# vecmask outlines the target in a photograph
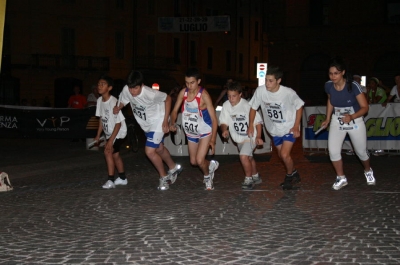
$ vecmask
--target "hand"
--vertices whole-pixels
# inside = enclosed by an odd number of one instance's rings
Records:
[[[249,126],[247,132],[247,134],[249,137],[253,137],[254,133],[254,129],[253,126]]]
[[[178,125],[175,124],[174,125],[170,125],[169,128],[169,130],[172,132],[176,132],[177,131],[177,127],[176,126]]]
[[[113,110],[113,114],[118,114],[120,110],[118,106],[114,106]]]
[[[319,128],[327,128],[328,124],[329,126],[330,120],[326,120],[328,119],[324,120],[321,124],[321,127]]]
[[[211,149],[209,153],[210,155],[214,155],[215,153],[215,143],[212,141],[210,141],[209,144],[209,146]]]
[[[351,115],[347,114],[346,114],[341,118],[342,122],[349,124],[352,120],[353,120]]]
[[[288,132],[292,133],[294,138],[298,138],[300,135],[300,131],[298,126],[295,126]]]
[[[264,142],[261,137],[257,137],[255,141],[255,142],[257,146],[262,145],[263,145]]]
[[[226,139],[230,138],[229,137],[229,132],[230,131],[226,130],[222,132],[222,136]]]
[[[167,121],[164,121],[162,125],[162,128],[164,133],[168,133],[169,132],[169,128],[168,123]]]

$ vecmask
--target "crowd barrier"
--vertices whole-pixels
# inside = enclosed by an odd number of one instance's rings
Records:
[[[98,125],[98,119],[94,118],[95,114],[95,107],[91,107],[83,109],[59,108],[29,107],[19,106],[0,105],[0,137],[5,138],[92,138],[96,136]]]
[[[379,104],[371,104],[368,113],[364,118],[367,132],[367,149],[371,151],[378,150],[383,150],[384,153],[396,153],[400,154],[400,103],[390,103],[385,107],[383,107]],[[303,112],[302,125],[303,130],[302,137],[303,150],[306,152],[326,152],[328,148],[328,141],[329,128],[316,135],[315,132],[321,127],[321,123],[325,120],[326,112],[326,106],[315,106],[313,107],[305,107]],[[343,150],[351,150],[352,148],[350,141],[347,135],[342,147]]]
[[[164,141],[165,145],[173,156],[188,156],[188,141],[182,128],[181,121],[181,114],[179,112],[176,125],[178,125],[177,132],[168,134]],[[238,151],[237,146],[229,137],[228,141],[223,138],[220,129],[218,131],[215,148],[215,155],[239,155]],[[258,146],[254,153],[259,154],[268,153],[272,151],[271,142],[270,138],[263,125],[263,132],[262,139],[264,140],[264,144],[262,146]],[[220,111],[217,111],[217,117],[219,117]]]

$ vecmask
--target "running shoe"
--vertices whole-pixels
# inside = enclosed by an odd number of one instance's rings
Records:
[[[215,172],[218,168],[219,167],[219,163],[216,161],[215,160],[211,160],[209,166],[209,174],[211,177],[212,180],[214,178],[214,174]]]
[[[242,184],[242,189],[249,190],[253,189],[255,185],[255,183],[253,179],[253,177],[245,177],[244,182]]]
[[[115,185],[113,181],[109,180],[102,186],[102,188],[107,189],[115,188]]]
[[[165,177],[161,177],[159,180],[159,183],[158,190],[168,190],[169,188],[168,180],[169,180],[168,178],[170,177],[166,176]]]
[[[171,170],[168,171],[168,180],[169,184],[173,184],[176,180],[178,175],[182,172],[183,169],[181,165],[180,164],[176,164],[175,168]]]
[[[332,187],[335,190],[339,190],[348,184],[347,179],[345,178],[341,178],[337,176],[336,180]]]
[[[366,176],[367,184],[370,185],[374,185],[376,184],[376,180],[375,180],[372,168],[369,168],[371,169],[367,172],[364,172],[365,178]]]
[[[292,173],[291,175],[286,174],[284,181],[280,184],[280,186],[284,186],[284,185],[288,186],[290,183],[290,185],[295,184],[301,182],[301,179],[299,174],[296,168]]]
[[[122,180],[119,176],[114,182],[115,185],[127,185],[128,182],[127,179]]]
[[[252,176],[252,181],[253,179],[254,184],[258,184],[262,183],[262,180],[259,175],[255,175],[257,176]]]
[[[204,181],[206,188],[205,186],[205,190],[214,190],[213,181],[213,175],[212,177],[210,173],[210,177],[206,178],[204,178],[204,179],[203,183]]]

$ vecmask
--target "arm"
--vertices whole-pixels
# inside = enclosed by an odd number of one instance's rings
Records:
[[[356,99],[360,106],[360,109],[355,113],[351,115],[347,114],[346,113],[342,119],[342,121],[345,123],[349,123],[356,118],[364,116],[368,111],[369,110],[369,106],[365,98],[362,93],[358,95],[357,94]]]
[[[211,139],[209,145],[210,145],[212,154],[216,153],[215,152],[215,147],[216,139],[217,135],[218,123],[215,110],[210,96],[206,90],[204,90],[203,94],[202,92],[201,101],[204,103],[202,104],[201,102],[201,105],[205,104],[210,116],[212,123],[212,132]]]
[[[292,129],[290,129],[290,132],[293,133],[294,138],[298,138],[300,135],[300,124],[302,116],[303,108],[303,106],[297,110],[296,111],[296,117],[294,125]]]
[[[179,109],[181,106],[183,99],[183,97],[185,89],[182,89],[179,94],[176,101],[175,105],[172,111],[171,110],[170,119],[170,126],[169,130],[174,132],[176,131],[175,124],[177,117]]]
[[[215,108],[227,92],[227,90],[225,87],[221,92],[219,96],[215,102],[214,103]]]
[[[171,103],[172,101],[170,96],[168,94],[165,101],[165,111],[164,118],[162,126],[163,130],[164,133],[168,133],[169,129],[168,122],[169,115],[171,108]]]
[[[256,125],[257,135],[256,140],[255,138],[256,145],[262,145],[263,143],[263,141],[261,137],[262,135],[262,124],[260,123]]]
[[[228,125],[224,124],[222,124],[221,123],[220,128],[222,132],[222,136],[226,139],[228,139],[229,136]]]
[[[99,121],[99,124],[96,137],[95,136],[94,141],[98,142],[98,141],[100,137],[102,132],[103,132],[103,128],[101,118],[100,116],[98,123]]]
[[[117,123],[116,123],[112,134],[108,140],[107,141],[105,147],[105,152],[112,152],[113,150],[113,144],[116,137],[121,127],[121,122]]]
[[[247,131],[247,135],[250,137],[252,137],[254,134],[254,121],[256,114],[256,110],[255,110],[252,108],[250,108],[249,119],[249,126]]]
[[[321,128],[322,127],[326,128],[330,122],[331,121],[331,117],[333,109],[333,107],[331,103],[330,102],[330,96],[328,93],[327,97],[328,95],[326,110],[326,115],[325,122],[324,120],[321,124]]]

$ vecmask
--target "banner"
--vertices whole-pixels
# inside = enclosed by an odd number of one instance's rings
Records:
[[[188,141],[181,124],[181,113],[178,114],[176,125],[178,125],[177,132],[175,133],[170,133],[166,136],[164,140],[164,144],[168,149],[171,155],[176,156],[189,156],[188,149]],[[237,146],[230,138],[227,140],[223,138],[220,129],[218,129],[218,134],[216,139],[215,150],[215,155],[237,155],[239,154]],[[262,138],[264,142],[263,146],[258,146],[254,153],[259,154],[268,153],[272,151],[271,142],[270,138],[266,131],[263,125],[263,132]],[[217,118],[219,117],[220,111],[217,111]]]
[[[92,138],[97,134],[97,129],[87,125],[89,121],[95,114],[96,107],[92,107],[83,109],[59,108],[23,107],[14,106],[0,105],[0,137],[5,138]]]
[[[182,33],[195,32],[211,32],[226,31],[230,31],[230,16],[209,16],[207,17],[162,17],[158,18],[158,32],[178,32]]]
[[[387,151],[400,150],[400,103],[390,103],[385,107],[383,107],[379,104],[371,104],[369,107],[369,112],[364,118],[367,134],[367,150],[385,150]],[[304,107],[302,122],[303,132],[303,148],[319,149],[324,150],[328,150],[328,142],[329,128],[328,128],[317,135],[314,134],[321,127],[321,123],[325,120],[326,106],[316,106],[314,107]],[[342,149],[347,150],[352,149],[348,135],[344,142]]]

